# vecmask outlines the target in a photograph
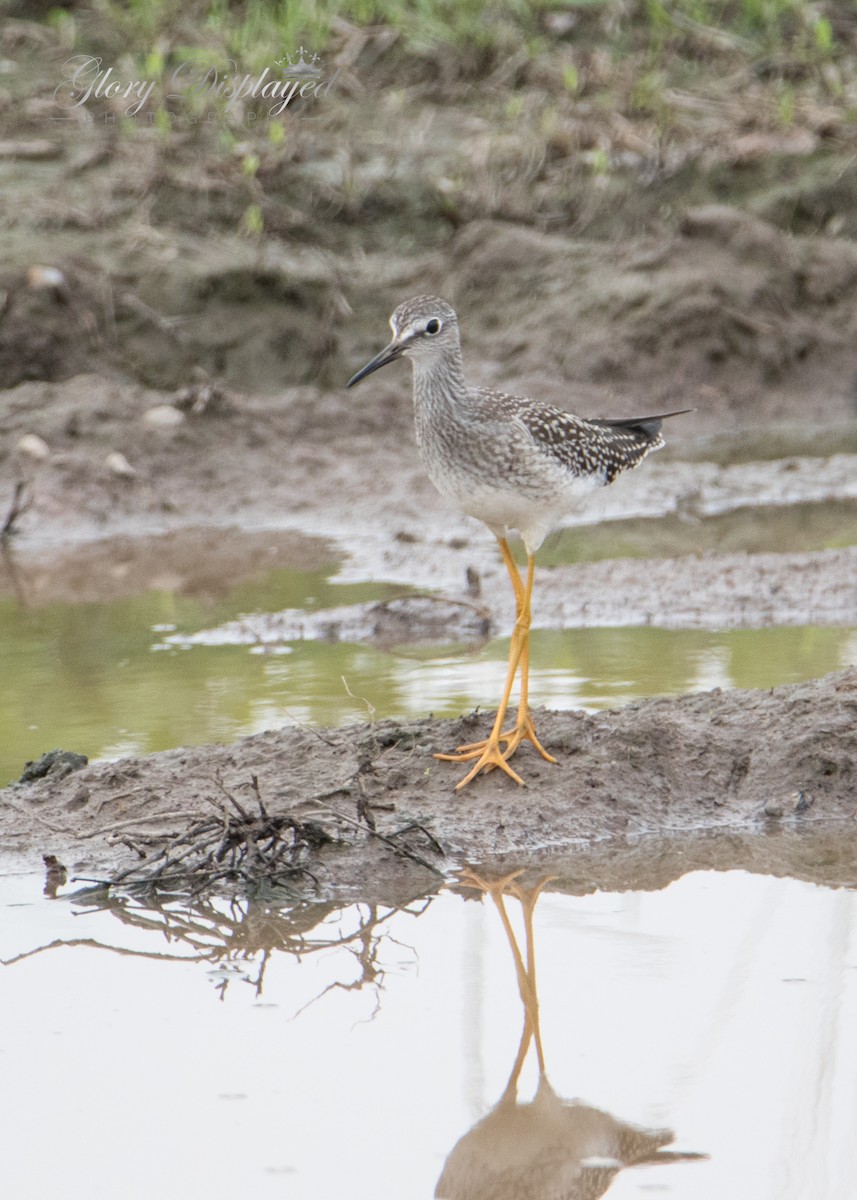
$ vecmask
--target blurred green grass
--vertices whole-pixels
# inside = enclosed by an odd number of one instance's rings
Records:
[[[817,64],[844,58],[853,47],[857,10],[850,0],[809,3],[804,0],[498,0],[488,4],[472,0],[256,0],[182,3],[178,0],[93,0],[51,10],[47,20],[63,31],[64,41],[78,49],[98,48],[160,58],[166,66],[195,57],[200,51],[235,58],[251,69],[269,61],[272,51],[305,46],[318,54],[328,51],[348,29],[387,29],[392,59],[428,62],[445,77],[491,72],[503,56],[516,55],[527,61],[559,42],[600,43],[614,56],[640,52],[653,58],[670,50],[722,53],[730,51],[748,58],[779,52],[794,62]]]

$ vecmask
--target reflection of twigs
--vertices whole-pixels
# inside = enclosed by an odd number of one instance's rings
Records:
[[[419,864],[439,877],[444,878],[444,873],[417,853],[404,846],[399,845],[394,839],[399,834],[415,828],[422,830],[437,849],[442,853],[438,842],[417,823],[412,823],[404,829],[388,836],[379,833],[370,825],[366,828],[369,834],[385,844],[397,854]],[[353,819],[328,805],[321,805],[339,819],[359,829],[365,828],[360,820]]]
[[[164,937],[168,943],[191,948],[175,954],[113,946],[92,938],[59,939],[17,955],[2,965],[8,965],[61,946],[88,946],[124,955],[185,963],[195,961],[235,972],[261,996],[266,966],[275,952],[290,954],[299,960],[313,953],[341,949],[351,952],[362,965],[361,979],[341,986],[353,991],[367,985],[380,989],[384,970],[377,959],[380,939],[390,937],[381,928],[397,914],[421,915],[431,903],[431,897],[415,897],[400,905],[372,906],[298,902],[282,907],[245,898],[228,901],[170,896],[151,890],[144,894],[115,891],[106,885],[94,893],[81,893],[76,901],[89,907],[76,910],[75,915],[87,916],[105,910],[129,927]]]
[[[122,956],[134,957],[166,961],[186,961],[188,959],[160,952],[137,950],[131,948],[112,946],[92,938],[74,938],[70,939],[57,939],[49,943],[18,954],[7,960],[0,960],[0,965],[11,966],[46,951],[62,947],[76,947],[81,946],[90,948],[110,950]]]
[[[318,995],[301,1006],[294,1014],[294,1019],[333,990],[351,991],[361,990],[367,985],[373,985],[376,989],[376,1002],[372,1017],[376,1016],[380,1008],[380,994],[383,984],[385,972],[378,962],[378,956],[383,936],[371,936],[378,923],[377,906],[371,905],[369,909],[369,921],[361,927],[353,940],[357,942],[359,949],[349,945],[344,948],[357,960],[361,968],[360,976],[348,983],[338,980],[327,985]]]
[[[294,1019],[333,990],[360,991],[367,985],[375,986],[376,1004],[368,1020],[373,1020],[380,1010],[380,1002],[386,970],[379,962],[378,954],[383,940],[398,945],[402,945],[388,933],[369,937],[370,933],[375,933],[379,926],[395,914],[422,915],[431,903],[431,898],[427,898],[420,909],[413,909],[414,899],[404,906],[395,908],[379,916],[377,905],[369,905],[369,916],[350,941],[359,943],[359,949],[355,949],[352,945],[340,944],[354,956],[361,966],[361,976],[348,983],[336,981],[328,985],[316,996],[300,1007],[294,1014]]]

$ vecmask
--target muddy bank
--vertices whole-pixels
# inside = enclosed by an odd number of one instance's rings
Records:
[[[306,859],[322,895],[383,895],[386,889],[427,887],[461,862],[544,852],[572,844],[622,846],[636,836],[786,825],[794,830],[826,819],[853,822],[857,728],[857,669],[809,683],[756,692],[710,692],[642,702],[618,711],[594,714],[540,712],[539,733],[559,761],[551,766],[523,748],[514,761],[528,783],[523,789],[495,773],[481,778],[459,796],[452,791],[462,767],[436,761],[431,754],[487,734],[491,714],[477,714],[454,721],[379,722],[334,730],[286,729],[245,738],[232,745],[184,749],[90,766],[59,779],[51,776],[0,791],[0,840],[6,860],[37,866],[41,853],[58,854],[74,874],[102,879],[138,860],[140,838],[175,833],[212,809],[226,791],[247,803],[257,785],[267,811],[321,827],[332,840]]]
[[[107,602],[152,591],[166,591],[202,599],[218,598],[245,581],[259,578],[260,574],[277,569],[315,571],[335,566],[336,552],[329,543],[287,531],[242,531],[238,537],[232,529],[194,527],[148,537],[124,535],[80,542],[69,548],[57,543],[31,553],[8,547],[0,559],[0,595],[13,593],[21,604],[31,609],[41,604]]]
[[[792,625],[851,625],[857,621],[854,598],[857,587],[857,547],[809,554],[724,555],[666,560],[623,559],[537,571],[533,629],[647,626],[667,629],[751,629]],[[163,641],[174,646],[213,645],[275,646],[301,640],[372,643],[380,647],[481,644],[492,636],[510,634],[515,620],[510,591],[501,570],[488,564],[486,578],[479,580],[479,597],[404,596],[378,602],[342,606],[311,612],[290,608],[274,614],[258,614],[192,633],[169,635]]]
[[[748,64],[727,83],[719,50],[699,111],[670,91],[673,125],[667,150],[645,106],[620,103],[630,81],[612,77],[614,55],[576,64],[570,90],[564,56],[515,73],[522,113],[506,111],[507,84],[416,88],[411,73],[367,90],[376,29],[343,65],[344,95],[318,114],[297,113],[282,143],[223,125],[158,130],[81,122],[55,137],[54,74],[44,48],[62,52],[58,31],[25,24],[7,33],[2,103],[9,140],[0,170],[9,200],[0,293],[0,499],[0,525],[21,483],[24,504],[0,567],[0,587],[26,605],[116,598],[154,587],[207,597],[277,567],[313,570],[340,562],[340,579],[435,592],[358,610],[282,616],[272,635],[414,642],[444,635],[473,641],[510,629],[511,595],[491,537],[442,503],[425,477],[414,447],[409,375],[403,366],[348,394],[343,381],[386,341],[386,316],[408,293],[440,291],[460,308],[467,370],[474,381],[544,397],[584,415],[627,415],[664,406],[697,410],[672,424],[670,449],[597,499],[584,521],[669,517],[690,527],[740,507],[853,501],[855,490],[854,133],[842,88],[821,107],[802,104],[782,130],[778,84],[770,94]],[[818,711],[774,723],[772,700],[735,699],[707,772],[684,771],[685,737],[705,755],[710,722],[688,701],[660,701],[612,716],[545,715],[563,761],[557,769],[529,762],[533,785],[522,795],[489,777],[462,799],[451,798],[451,769],[430,759],[483,720],[389,728],[274,733],[212,750],[182,750],[6,792],[9,848],[30,855],[46,835],[94,872],[134,851],[111,845],[105,823],[150,831],[149,818],[205,803],[218,764],[238,790],[254,772],[276,805],[356,806],[355,797],[391,797],[397,812],[377,811],[378,826],[424,816],[453,858],[663,827],[673,816],[681,829],[753,816],[770,788],[813,795],[823,810],[847,770],[826,777],[787,759],[785,746],[828,737],[817,722],[838,690],[818,684]],[[621,550],[575,567],[542,556],[535,603],[537,628],[640,623],[690,627],[853,622],[857,539],[821,537],[761,553],[686,538],[625,561]],[[323,887],[413,869],[414,861],[381,863],[381,843],[325,849],[319,868]],[[48,153],[23,171],[13,137],[45,139]],[[781,766],[760,766],[759,752],[735,747],[783,740]],[[363,837],[328,812],[320,817],[351,844]],[[624,729],[634,753],[616,747]]]
[[[441,594],[451,603],[450,640],[477,640],[486,633],[508,630],[511,612],[509,587],[493,540],[481,525],[449,509],[425,477],[414,442],[408,376],[403,369],[385,393],[360,395],[291,388],[276,399],[237,395],[196,413],[170,395],[87,375],[59,384],[26,384],[0,396],[7,450],[0,450],[0,511],[10,505],[17,478],[26,481],[24,510],[0,569],[0,589],[28,604],[114,598],[153,588],[173,587],[185,593],[218,590],[280,566],[308,570],[339,561],[341,581],[372,580]],[[569,520],[556,554],[549,541],[540,555],[535,610],[536,627],[645,623],[676,627],[851,623],[854,618],[853,512],[856,456],[852,453],[818,454],[739,463],[682,460],[682,425],[694,415],[672,422],[679,442],[593,497],[586,510]],[[271,628],[254,626],[253,638],[319,636],[363,640],[375,636],[363,613],[309,617],[287,613]],[[382,641],[420,642],[424,623],[404,614],[398,634],[385,623]],[[838,523],[825,520],[824,504],[840,505]],[[723,553],[746,546],[780,553]],[[573,539],[589,538],[591,551],[579,549]],[[562,564],[585,557],[613,560]],[[115,473],[116,454],[128,469]],[[429,637],[438,621],[429,613]]]
[[[857,277],[857,250],[851,241],[826,237],[793,237],[733,207],[713,205],[683,209],[673,228],[643,237],[629,230],[598,243],[494,221],[474,220],[431,252],[400,259],[385,253],[360,253],[340,258],[271,241],[256,249],[237,237],[168,233],[154,254],[131,239],[108,255],[85,240],[70,261],[66,234],[19,240],[14,251],[20,265],[0,274],[6,309],[0,331],[0,383],[7,390],[30,381],[62,381],[84,373],[102,372],[145,388],[184,391],[202,377],[228,389],[274,396],[296,386],[337,390],[385,339],[387,315],[409,294],[435,292],[452,300],[461,315],[466,366],[483,384],[538,395],[586,416],[614,403],[626,414],[648,404],[696,407],[695,428],[705,434],[775,420],[840,420],[853,415],[855,317],[849,300]],[[63,284],[45,285],[33,270],[57,272]],[[375,380],[373,395],[390,392]]]
[[[26,608],[60,602],[110,601],[155,590],[210,600],[276,570],[339,572],[339,581],[383,580],[391,595],[372,602],[249,614],[221,625],[165,638],[172,645],[237,645],[272,646],[306,639],[397,646],[476,644],[510,633],[514,617],[510,585],[491,536],[461,516],[444,532],[442,510],[420,527],[391,503],[396,497],[387,490],[388,512],[379,511],[379,524],[351,536],[333,511],[297,531],[210,526],[181,528],[159,535],[122,535],[66,545],[21,538],[0,557],[0,595],[14,596]],[[639,526],[620,520],[600,526],[592,540],[585,529],[569,527],[565,533],[587,549],[611,538],[626,556],[563,564],[550,561],[563,553],[564,540],[546,544],[537,569],[533,628],[550,629],[645,625],[673,629],[745,629],[789,625],[853,625],[857,620],[857,547],[773,553],[705,553],[703,535],[691,529],[682,557],[637,556],[632,551]],[[307,534],[323,522],[324,538]],[[845,534],[854,524],[846,513]]]

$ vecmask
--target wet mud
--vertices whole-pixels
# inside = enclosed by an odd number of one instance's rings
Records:
[[[453,721],[377,722],[330,730],[293,728],[247,737],[231,745],[183,749],[88,766],[59,778],[50,775],[0,791],[3,856],[24,859],[34,850],[59,856],[73,875],[103,880],[141,860],[150,848],[234,799],[244,807],[260,797],[267,812],[325,830],[300,863],[313,877],[300,880],[299,891],[311,894],[385,897],[427,887],[465,862],[514,861],[570,848],[584,878],[612,883],[648,853],[640,839],[720,833],[799,831],[832,821],[844,835],[854,831],[857,671],[851,670],[809,683],[756,692],[716,691],[637,703],[619,711],[594,714],[539,712],[539,735],[559,761],[554,766],[522,747],[514,761],[527,783],[523,788],[496,772],[479,778],[459,795],[452,790],[464,768],[435,760],[432,754],[488,734],[489,718],[479,713]],[[822,854],[816,864],[827,870],[831,861]],[[675,855],[672,862],[701,861]]]
[[[535,584],[536,628],[644,624],[687,628],[856,623],[857,550],[848,526],[834,525],[773,545],[746,545],[725,532],[730,514],[855,501],[855,250],[851,158],[803,152],[792,175],[764,165],[775,144],[762,140],[750,160],[723,153],[648,180],[581,178],[569,202],[558,141],[538,178],[506,170],[486,141],[486,169],[473,169],[471,127],[490,140],[492,126],[478,106],[417,98],[432,136],[412,145],[410,105],[385,107],[383,139],[360,141],[377,126],[379,97],[354,94],[317,124],[294,122],[287,150],[261,154],[257,179],[205,140],[72,127],[26,172],[12,153],[0,166],[12,217],[0,279],[0,590],[25,605],[110,599],[158,587],[207,596],[278,567],[339,567],[339,580],[395,585],[400,596],[306,615],[295,610],[204,635],[261,641],[299,636],[403,644],[478,641],[510,630],[513,604],[495,545],[484,529],[446,508],[424,476],[414,447],[408,376],[403,366],[346,393],[344,381],[386,341],[386,315],[410,293],[439,291],[459,308],[467,370],[475,382],[542,397],[584,415],[633,415],[666,407],[695,409],[670,425],[670,447],[600,497],[580,520],[602,525],[613,542],[590,554],[545,551]],[[19,857],[61,852],[78,872],[105,873],[136,852],[116,836],[171,829],[208,803],[215,770],[237,794],[256,775],[263,798],[280,812],[318,812],[335,837],[316,863],[320,887],[356,890],[426,869],[367,831],[367,811],[385,835],[419,840],[424,825],[445,849],[439,864],[568,844],[727,827],[734,823],[852,819],[854,675],[763,693],[708,694],[636,704],[616,714],[542,713],[540,729],[560,760],[556,768],[521,753],[527,790],[490,775],[454,797],[455,768],[434,762],[430,753],[482,735],[490,716],[325,730],[279,730],[236,743],[89,766],[60,781],[49,777],[0,792],[0,852]],[[672,521],[637,557],[622,546],[626,521]],[[44,71],[36,54],[14,82],[22,114]],[[261,203],[265,236],[249,238],[239,228],[249,201]],[[21,117],[20,135],[34,138],[38,123]]]

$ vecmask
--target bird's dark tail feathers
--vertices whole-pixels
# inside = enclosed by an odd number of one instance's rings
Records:
[[[687,409],[638,418],[590,418],[590,423],[615,428],[619,428],[634,433],[640,434],[649,439],[654,439],[659,432],[663,421],[669,418],[689,413],[695,411],[694,409]]]

